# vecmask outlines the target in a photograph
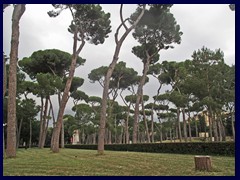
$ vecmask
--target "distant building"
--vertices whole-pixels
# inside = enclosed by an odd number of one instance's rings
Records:
[[[79,130],[74,130],[72,138],[72,142],[73,146],[74,144],[78,144],[80,142],[79,139]]]
[[[197,122],[199,120],[199,116],[204,117],[204,119],[207,127],[208,125],[209,127],[209,115],[208,111],[204,110],[206,111],[199,112],[198,114],[194,115],[194,118]]]
[[[199,119],[199,117],[204,117],[205,122],[207,127],[209,126],[209,112],[206,110],[203,111],[198,113],[199,114],[194,115],[193,119],[194,117],[194,120],[198,121]],[[222,112],[222,115],[224,115],[228,117],[229,115],[230,117],[230,113],[228,112]]]
[[[207,132],[199,132],[199,137],[202,138],[208,138],[209,137],[209,133]]]

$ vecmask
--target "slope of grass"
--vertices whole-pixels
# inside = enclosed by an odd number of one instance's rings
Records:
[[[195,171],[194,166],[194,155],[165,154],[149,153],[105,151],[105,155],[99,156],[96,151],[90,150],[61,149],[60,153],[53,153],[48,149],[19,149],[17,153],[17,157],[13,159],[4,159],[3,164],[3,176],[35,176],[37,175],[42,176],[60,175],[67,176],[71,175],[72,176],[226,176],[235,176],[235,157],[230,157],[212,156],[213,169],[212,172],[205,172]]]

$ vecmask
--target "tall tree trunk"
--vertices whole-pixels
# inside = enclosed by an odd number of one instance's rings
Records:
[[[219,141],[222,142],[223,140],[223,138],[222,133],[223,135],[222,130],[221,123],[219,119],[217,119],[217,126],[219,131],[218,135],[219,133]],[[220,116],[221,116],[221,115],[220,114]],[[219,118],[220,118],[220,117],[219,116]]]
[[[158,99],[155,99],[152,105],[151,110],[151,140],[153,144],[154,142],[154,108],[156,104],[156,100]],[[158,80],[160,84],[158,89],[157,91],[156,98],[160,93],[160,92],[162,85],[159,79],[156,77]]]
[[[77,58],[78,56],[85,44],[84,37],[83,37],[84,35],[82,33],[81,39],[81,43],[78,49],[77,50],[78,32],[79,28],[76,28],[76,30],[74,33],[73,51],[71,64],[69,74],[64,90],[62,98],[60,103],[60,107],[58,113],[57,121],[55,130],[53,134],[53,142],[52,151],[55,153],[59,152],[59,140],[60,134],[63,118],[64,113],[67,102],[69,97],[69,93],[72,82],[72,80],[74,76],[76,65]]]
[[[181,130],[180,117],[180,110],[181,109],[177,108],[177,117],[178,127],[179,139],[181,143],[182,141],[182,135]]]
[[[93,137],[93,144],[96,144],[96,132],[94,132]]]
[[[20,19],[25,11],[25,4],[15,4],[14,7],[12,18],[12,27],[11,46],[10,57],[9,74],[8,95],[8,104],[7,135],[7,145],[6,154],[8,158],[15,157],[16,157],[16,105],[16,97],[17,77],[17,67],[18,55],[19,35],[20,35],[19,28],[19,23]]]
[[[140,128],[139,123],[139,119],[138,117],[137,126],[137,143],[141,142],[140,141]]]
[[[29,129],[29,148],[31,148],[32,144],[32,121],[30,118],[29,124],[30,128]]]
[[[39,138],[40,136],[39,141],[39,148],[43,148],[45,144],[46,128],[47,125],[48,107],[49,96],[47,96],[45,102],[44,111],[41,125],[40,129],[40,133]]]
[[[123,142],[123,136],[124,138],[123,133],[124,135],[123,131],[123,127],[121,125],[121,132],[119,136],[119,142],[117,143],[122,144]]]
[[[179,138],[178,134],[179,136],[178,129],[178,120],[177,123],[175,125],[175,136],[176,138],[174,139],[178,139]],[[175,141],[174,140],[174,142],[175,142]]]
[[[163,127],[162,129],[162,123],[160,121],[160,140],[161,144],[163,140],[163,135],[162,131]]]
[[[234,143],[235,141],[235,125],[234,121],[235,123],[234,112],[233,110],[231,113],[231,124],[233,137]]]
[[[112,144],[112,134],[110,128],[108,131],[108,144]]]
[[[169,129],[170,136],[170,140],[172,143],[172,128]]]
[[[6,63],[4,55],[3,56],[3,101],[6,93],[7,80],[6,73]],[[3,124],[3,156],[5,159],[5,140],[4,131],[4,127],[5,125],[3,121],[4,126]]]
[[[190,143],[192,141],[192,137],[191,130],[192,132],[191,125],[191,116],[190,118],[191,115],[189,110],[188,113],[188,127],[189,139]]]
[[[41,95],[41,104],[40,119],[40,128],[39,137],[38,146],[40,149],[40,145],[42,140],[43,126],[43,113],[44,105],[43,98]]]
[[[137,141],[137,124],[139,116],[139,107],[141,99],[141,98],[143,91],[143,85],[144,85],[147,74],[149,68],[150,60],[152,59],[148,58],[146,61],[146,63],[144,63],[143,74],[140,80],[140,82],[138,86],[137,92],[136,96],[137,95],[135,106],[134,118],[133,131],[133,143],[136,143]]]
[[[120,25],[116,31],[115,36],[115,40],[116,44],[115,51],[113,57],[112,63],[110,64],[105,77],[104,82],[104,87],[102,96],[101,109],[101,114],[99,130],[98,137],[98,154],[104,154],[104,140],[105,130],[106,116],[107,100],[109,87],[110,79],[114,70],[115,67],[118,60],[119,55],[122,44],[125,39],[128,35],[135,27],[138,23],[142,17],[144,13],[145,9],[145,4],[141,13],[137,19],[131,27],[129,28],[126,27],[125,23],[122,18],[122,6],[124,5],[121,5],[120,10],[120,15],[122,23]],[[124,26],[124,27],[126,31],[125,32],[121,37],[119,41],[118,39],[118,35],[119,31],[122,26]]]
[[[198,131],[198,127],[196,118],[194,118],[195,130],[196,137],[199,137]]]
[[[106,127],[106,130],[104,136],[104,144],[107,144],[108,142],[108,127]]]
[[[215,114],[216,113],[212,113],[212,122],[214,137],[214,141],[218,141],[218,137],[217,124]]]
[[[22,125],[23,120],[21,117],[20,123],[17,130],[17,149],[19,146],[20,140]]]
[[[189,115],[188,124],[189,136],[189,140],[191,143],[192,139],[191,128],[191,122],[190,117]]]
[[[224,124],[223,126],[222,118],[220,118],[220,124],[222,131],[222,137],[223,139],[221,140],[226,141],[226,132]]]
[[[6,87],[7,89],[6,85],[7,87],[7,83],[6,68],[6,61],[4,55],[3,56],[3,99],[4,99],[6,92]]]
[[[183,123],[184,137],[184,141],[187,142],[187,126],[185,116],[185,110],[183,107],[182,111]]]
[[[82,137],[79,139],[82,139],[82,144],[85,144],[85,133],[83,128],[82,133]]]
[[[128,128],[129,120],[130,110],[130,106],[129,104],[127,116],[125,124],[125,130],[126,140],[126,144],[129,144],[129,126]]]
[[[145,127],[145,129],[147,137],[147,143],[150,143],[150,136],[148,128],[147,118],[146,117],[144,105],[143,96],[143,92],[141,96],[142,102],[142,106],[143,116]]]
[[[152,105],[151,114],[151,142],[154,143],[154,118],[153,115],[154,117],[153,111],[153,107]]]
[[[61,148],[64,148],[64,121],[62,122],[61,135]]]
[[[212,115],[210,111],[208,116],[209,124],[209,130],[210,142],[212,142],[212,136],[213,138],[212,129]],[[206,123],[205,122],[205,124],[206,124]]]

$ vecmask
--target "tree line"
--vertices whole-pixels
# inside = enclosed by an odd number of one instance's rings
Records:
[[[4,72],[4,119],[7,124],[7,157],[16,157],[16,150],[20,142],[27,142],[28,145],[37,144],[39,148],[43,148],[46,143],[50,144],[52,152],[59,152],[59,146],[63,148],[65,143],[70,143],[74,130],[79,129],[80,133],[80,143],[91,144],[98,144],[98,154],[104,154],[104,144],[115,143],[138,143],[162,141],[166,139],[173,141],[177,139],[187,142],[192,140],[192,134],[198,135],[198,131],[209,132],[210,141],[224,141],[230,133],[235,140],[234,116],[235,112],[235,66],[228,66],[224,61],[224,54],[220,49],[212,50],[204,47],[193,52],[191,59],[180,62],[170,61],[159,62],[161,52],[170,48],[174,48],[173,44],[180,44],[182,33],[179,26],[170,10],[173,4],[139,4],[136,10],[129,18],[123,19],[123,4],[119,9],[120,23],[115,33],[115,49],[112,60],[109,66],[103,66],[92,70],[88,76],[92,83],[98,83],[103,89],[102,97],[91,96],[80,90],[85,80],[75,75],[75,68],[83,66],[86,60],[79,56],[86,42],[96,45],[104,42],[111,30],[110,14],[103,11],[100,5],[86,4],[53,4],[54,10],[47,13],[51,17],[59,17],[62,11],[67,10],[71,12],[72,20],[68,30],[73,36],[73,50],[72,54],[55,49],[34,51],[30,57],[26,57],[18,61],[17,56],[19,34],[19,21],[25,10],[25,5],[14,5],[13,20],[13,28],[18,34],[12,32],[11,50],[9,65],[7,56],[3,55]],[[132,48],[132,53],[142,61],[144,71],[139,75],[132,67],[127,67],[125,62],[119,61],[119,56],[123,42],[128,36],[133,30],[133,37],[141,44]],[[155,97],[150,97],[143,91],[144,85],[149,82],[150,77],[156,79],[158,83]],[[196,121],[196,115],[203,110],[207,112],[209,127],[205,125],[205,120]],[[73,102],[73,115],[65,114],[66,105],[70,98]],[[51,98],[55,95],[58,97],[58,112],[56,118]],[[41,102],[38,106],[34,99],[27,97],[31,94],[39,98]],[[166,92],[160,92],[163,86],[171,87]],[[118,95],[122,98],[122,103],[117,102]],[[26,81],[26,74],[30,77],[31,81]],[[124,97],[123,92],[130,93]],[[48,126],[51,121],[53,127]],[[39,112],[39,119],[36,118]]]

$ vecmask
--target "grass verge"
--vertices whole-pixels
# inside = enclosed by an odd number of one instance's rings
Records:
[[[101,156],[97,155],[97,151],[91,150],[61,149],[59,153],[53,153],[48,149],[19,149],[17,152],[17,157],[10,159],[4,159],[3,164],[3,175],[6,176],[235,176],[235,157],[212,156],[213,170],[210,172],[205,172],[195,171],[194,166],[194,156],[192,155],[169,154],[149,153],[129,152],[109,151],[105,151],[105,154]]]

